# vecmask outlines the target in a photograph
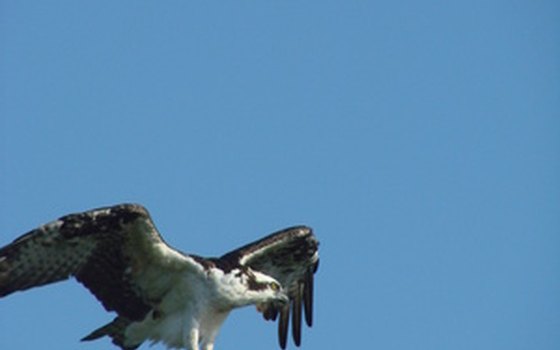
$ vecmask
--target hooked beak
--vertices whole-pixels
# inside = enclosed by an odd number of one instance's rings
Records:
[[[280,292],[278,295],[278,299],[276,301],[282,305],[284,305],[288,303],[289,302],[289,298],[288,295],[283,292]]]
[[[290,299],[288,295],[282,291],[278,291],[274,299],[266,302],[256,303],[256,307],[259,312],[264,313],[272,306],[274,308],[281,308],[285,306],[285,305],[289,303]]]

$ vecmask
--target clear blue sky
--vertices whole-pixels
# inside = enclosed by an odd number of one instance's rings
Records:
[[[348,0],[270,1],[1,1],[0,6],[0,146],[0,245],[35,227],[70,212],[129,201],[145,204],[168,242],[184,251],[215,256],[287,225],[311,224],[320,240],[322,261],[317,278],[316,327],[303,333],[303,349],[466,349],[560,349],[560,4],[556,1],[379,1]],[[109,349],[108,341],[79,344],[78,339],[113,318],[76,282],[68,282],[0,299],[0,349]],[[262,320],[252,307],[232,313],[218,337],[216,349],[276,349],[276,326]]]

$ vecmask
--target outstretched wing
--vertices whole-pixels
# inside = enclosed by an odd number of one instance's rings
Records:
[[[200,268],[192,258],[181,254],[168,246],[158,233],[146,209],[139,205],[125,204],[65,216],[29,232],[5,247],[0,248],[0,298],[12,293],[74,277],[91,291],[108,311],[114,311],[130,320],[142,320],[158,300],[172,285],[173,281],[179,274],[173,272]]]
[[[280,282],[290,298],[290,303],[283,306],[270,303],[261,307],[265,320],[276,320],[279,314],[279,343],[283,350],[286,346],[289,320],[291,312],[292,318],[292,331],[294,342],[298,347],[301,342],[301,321],[303,308],[307,325],[312,327],[313,299],[313,284],[314,274],[318,267],[318,242],[312,232],[311,228],[303,226],[296,226],[275,233],[226,254],[219,259],[225,262],[238,263],[271,276]]]

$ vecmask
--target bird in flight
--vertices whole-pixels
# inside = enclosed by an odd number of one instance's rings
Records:
[[[107,336],[122,350],[136,350],[143,342],[163,343],[169,348],[193,350],[213,350],[216,337],[224,320],[233,309],[253,304],[266,320],[278,321],[278,340],[281,348],[286,349],[290,319],[293,340],[296,346],[301,346],[302,317],[310,328],[313,321],[313,279],[319,263],[318,242],[310,227],[294,226],[277,232],[218,257],[204,257],[183,253],[167,245],[157,230],[146,209],[138,204],[122,204],[64,216],[27,233],[0,249],[0,299],[12,293],[68,279],[73,277],[87,288],[102,304],[107,311],[114,311],[117,315],[111,322],[95,330],[81,340],[88,341]]]

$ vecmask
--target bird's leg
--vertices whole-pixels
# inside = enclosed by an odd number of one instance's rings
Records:
[[[214,348],[214,344],[217,332],[217,330],[210,334],[202,340],[201,349],[204,350],[213,350]]]
[[[198,328],[191,328],[186,336],[185,343],[185,344],[189,350],[199,350],[199,332]]]
[[[208,343],[205,343],[202,348],[202,350],[213,350],[214,348],[214,343],[212,342]]]

